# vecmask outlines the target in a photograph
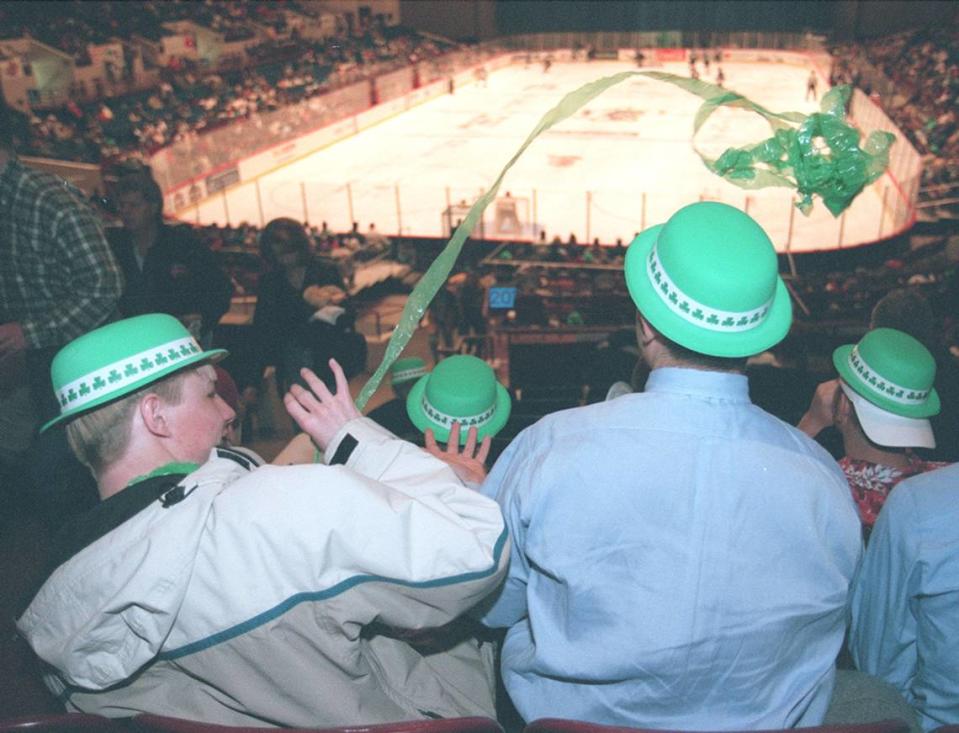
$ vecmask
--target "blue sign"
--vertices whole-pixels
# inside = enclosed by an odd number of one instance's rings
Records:
[[[516,287],[490,287],[488,297],[488,304],[490,309],[510,309],[515,306],[516,294],[517,290]]]

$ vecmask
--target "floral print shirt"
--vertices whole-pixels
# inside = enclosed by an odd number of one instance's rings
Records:
[[[945,462],[925,461],[910,453],[906,455],[910,464],[902,469],[876,463],[844,457],[838,462],[846,476],[867,538],[889,493],[899,482],[909,477],[949,465]]]

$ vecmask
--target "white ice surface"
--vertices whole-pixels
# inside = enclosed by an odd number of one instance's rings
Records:
[[[883,180],[865,189],[841,220],[834,218],[819,201],[808,219],[793,208],[794,191],[778,188],[745,191],[711,174],[692,149],[692,119],[702,100],[670,85],[648,79],[632,79],[606,91],[579,112],[538,138],[508,175],[501,190],[520,200],[519,213],[525,224],[544,228],[549,238],[575,233],[578,241],[629,242],[635,231],[664,220],[681,205],[703,199],[719,200],[749,211],[766,229],[778,250],[803,251],[834,248],[844,246],[873,240],[892,229],[888,216],[880,223]],[[284,215],[318,224],[325,219],[335,231],[348,231],[352,217],[363,231],[374,221],[381,232],[440,236],[446,202],[473,201],[488,187],[543,114],[566,93],[600,77],[635,68],[624,62],[555,63],[546,75],[539,66],[516,65],[491,73],[487,85],[469,84],[259,178],[263,221]],[[725,85],[773,111],[815,112],[819,103],[804,99],[809,68],[781,64],[724,63]],[[770,136],[769,126],[757,114],[725,108],[717,111],[695,139],[701,150],[714,158],[727,147],[757,142]],[[181,214],[183,219],[208,223],[261,222],[254,182],[247,183],[220,194]],[[660,66],[660,70],[686,75],[686,63]]]

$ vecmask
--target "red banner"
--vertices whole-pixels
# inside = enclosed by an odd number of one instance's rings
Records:
[[[678,62],[685,61],[686,59],[687,50],[683,48],[657,48],[655,51],[655,57],[658,62]]]

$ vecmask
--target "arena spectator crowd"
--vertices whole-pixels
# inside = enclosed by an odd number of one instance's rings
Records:
[[[246,57],[219,70],[207,69],[188,59],[178,59],[168,68],[161,70],[161,81],[155,89],[85,102],[72,101],[60,108],[35,112],[29,119],[30,136],[23,151],[42,156],[103,163],[127,155],[147,155],[165,146],[231,122],[315,98],[334,89],[407,64],[434,59],[456,47],[454,43],[428,38],[406,29],[387,26],[369,19],[361,29],[342,29],[323,40],[300,38],[294,33],[282,39],[270,39],[246,49]],[[37,20],[35,13],[22,18],[21,32],[53,34],[43,36],[65,51],[141,31],[148,25],[155,30],[147,37],[166,32],[161,23],[185,18],[208,25],[215,30],[233,29],[234,36],[257,7],[264,11],[256,16],[258,23],[270,16],[271,3],[198,3],[140,3],[144,13],[117,12],[115,3],[65,3],[76,15],[57,19],[50,25]],[[16,29],[17,4],[0,11]],[[271,131],[278,140],[302,132],[295,128]],[[102,11],[109,20],[106,24],[95,22],[95,13]],[[202,10],[200,17],[192,16],[193,6]],[[116,30],[106,35],[104,27]]]
[[[831,74],[831,83],[854,83],[877,101],[924,156],[921,195],[926,200],[956,198],[959,181],[959,67],[959,31],[949,27],[905,31],[869,41],[839,46],[833,49],[835,64]]]
[[[222,724],[353,725],[435,717],[508,716],[494,699],[497,673],[522,721],[548,716],[668,730],[786,728],[902,717],[916,733],[959,721],[954,599],[959,590],[955,553],[954,490],[959,387],[951,320],[959,304],[954,241],[849,271],[782,275],[771,240],[746,212],[710,201],[689,204],[660,224],[611,244],[543,236],[536,242],[486,243],[464,258],[429,306],[436,367],[418,359],[399,361],[392,383],[410,418],[402,440],[358,412],[346,380],[365,369],[366,341],[357,334],[353,269],[372,258],[417,259],[371,224],[344,232],[281,218],[260,226],[174,226],[163,218],[163,193],[145,166],[123,167],[101,219],[73,189],[20,163],[18,152],[101,162],[144,154],[240,119],[310,101],[341,84],[443,54],[453,46],[370,21],[320,41],[297,38],[274,3],[201,3],[189,18],[238,41],[257,23],[288,37],[254,46],[238,68],[213,71],[184,64],[165,71],[156,90],[64,107],[27,120],[22,141],[0,107],[0,282],[0,445],[2,475],[31,483],[29,500],[59,532],[48,569],[17,610],[17,629],[45,663],[45,685],[71,710],[108,715],[150,712]],[[490,327],[611,326],[628,334],[603,345],[630,373],[600,401],[547,415],[522,431],[509,432],[512,397],[480,358],[456,351],[453,334],[482,338]],[[834,79],[866,84],[857,62],[882,70],[902,91],[888,109],[945,172],[959,154],[957,34],[943,29],[838,50]],[[127,33],[155,34],[185,11],[185,3],[142,3],[142,17],[91,2],[40,28],[5,6],[0,21],[44,39],[86,64],[85,47]],[[286,412],[302,432],[268,467],[255,453],[228,444],[244,401],[255,401],[265,366],[275,366]],[[222,367],[217,328],[232,294],[257,294],[249,370],[234,360],[236,383]],[[813,359],[791,360],[808,324],[836,326]],[[497,315],[489,311],[488,289],[515,287],[516,304]],[[764,401],[748,380],[762,368],[773,398]],[[486,460],[498,431],[509,436],[487,476]],[[562,361],[534,366],[544,382]],[[801,419],[785,404],[809,404]]]

